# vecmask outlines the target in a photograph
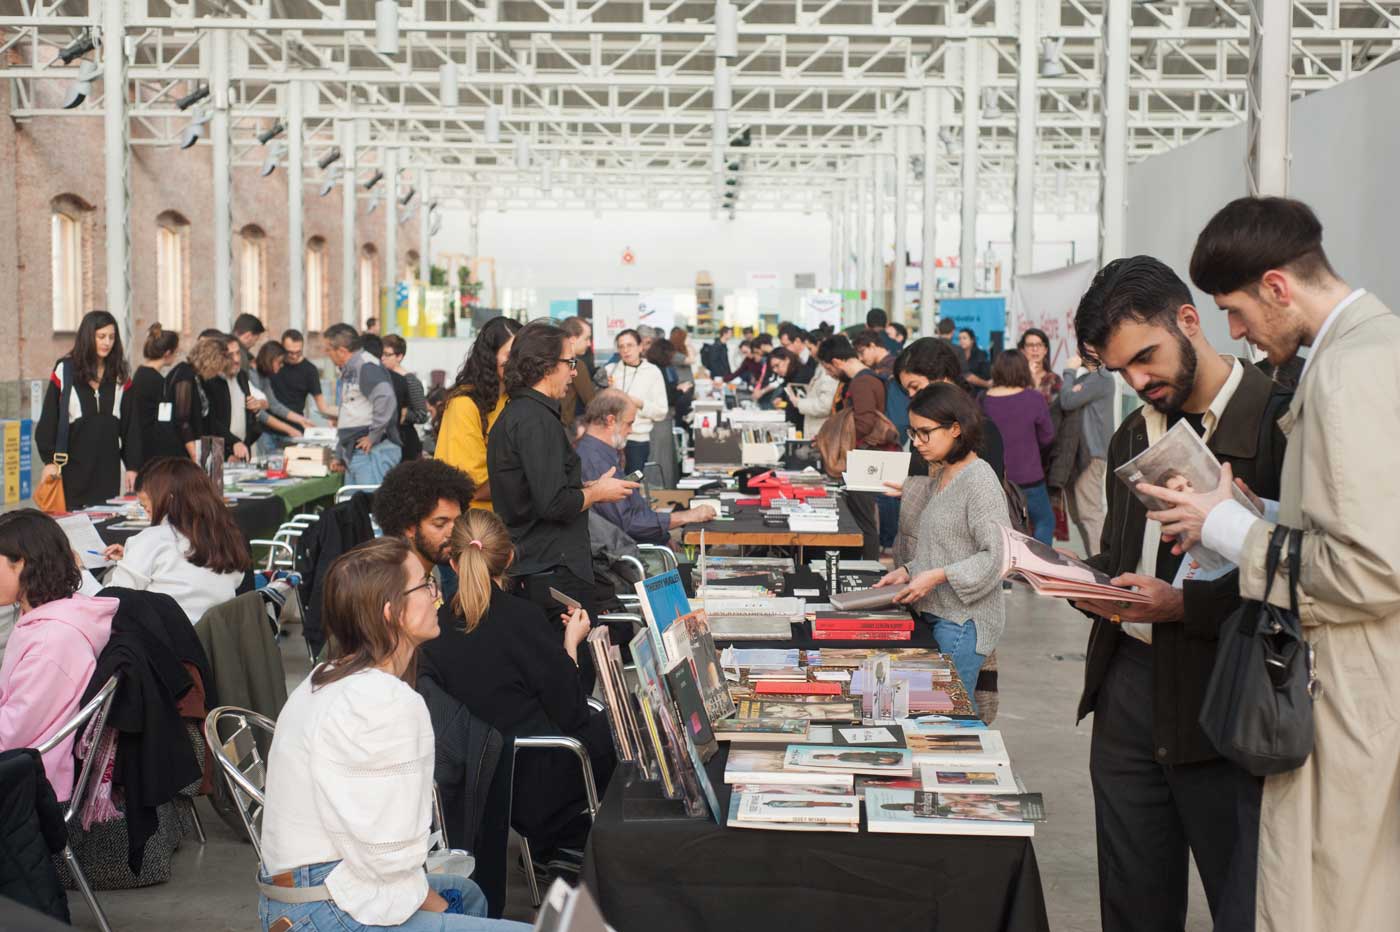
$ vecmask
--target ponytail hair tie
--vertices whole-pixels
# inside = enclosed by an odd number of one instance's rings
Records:
[[[469,546],[472,546],[480,550],[482,549],[482,542],[478,539],[474,539],[469,542]]]

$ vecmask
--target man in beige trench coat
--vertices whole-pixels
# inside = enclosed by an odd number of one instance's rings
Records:
[[[1191,261],[1191,278],[1228,313],[1232,337],[1250,339],[1276,366],[1294,357],[1302,344],[1311,347],[1295,397],[1279,424],[1288,438],[1277,505],[1265,501],[1263,521],[1230,500],[1228,466],[1219,489],[1197,495],[1151,489],[1175,507],[1153,515],[1182,548],[1200,542],[1239,563],[1241,596],[1262,598],[1266,548],[1275,523],[1304,530],[1299,614],[1316,656],[1315,744],[1311,757],[1297,770],[1266,779],[1262,806],[1256,914],[1259,932],[1393,932],[1400,929],[1400,321],[1379,299],[1338,279],[1321,248],[1321,225],[1306,204],[1281,198],[1244,198],[1225,206],[1202,230]],[[1287,606],[1287,585],[1274,585],[1269,601]]]

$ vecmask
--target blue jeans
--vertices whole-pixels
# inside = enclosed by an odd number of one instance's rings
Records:
[[[398,464],[402,457],[402,451],[399,445],[388,440],[383,440],[376,444],[367,453],[356,448],[347,466],[344,480],[346,485],[380,485],[388,471]]]
[[[879,495],[876,499],[877,509],[879,520],[879,535],[881,548],[892,548],[898,531],[901,499],[889,496]]]
[[[289,919],[295,932],[372,932],[384,929],[396,929],[405,932],[527,932],[532,927],[522,923],[486,918],[487,906],[485,895],[473,881],[460,876],[428,873],[427,877],[430,889],[439,892],[453,888],[461,892],[467,915],[436,913],[420,910],[411,915],[405,922],[396,926],[365,925],[357,921],[329,900],[306,904],[285,904],[259,896],[259,911],[262,929],[266,932],[270,924],[283,917]],[[320,885],[339,861],[298,868],[294,872],[296,887]],[[268,878],[264,875],[259,878],[265,883]]]
[[[1055,523],[1054,510],[1044,481],[1029,486],[1019,485],[1026,497],[1029,518],[1033,528],[1032,537],[1049,546],[1053,546]]]
[[[650,442],[638,442],[627,440],[625,448],[625,462],[624,473],[629,474],[635,471],[642,470],[649,457],[650,451]]]
[[[976,652],[977,632],[973,621],[955,622],[925,612],[920,614],[925,622],[931,624],[940,651],[950,657],[972,703],[973,711],[976,712],[976,703],[973,697],[979,673],[986,657]]]

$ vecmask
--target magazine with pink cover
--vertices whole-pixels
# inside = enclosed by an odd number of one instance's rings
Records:
[[[1021,577],[1039,593],[1061,598],[1111,600],[1125,602],[1145,603],[1151,601],[1148,596],[1130,588],[1113,586],[1108,575],[1029,536],[1002,526],[1003,548],[1002,577]]]

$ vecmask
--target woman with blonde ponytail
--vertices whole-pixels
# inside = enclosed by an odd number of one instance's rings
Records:
[[[460,579],[457,596],[441,610],[440,636],[421,647],[421,670],[474,714],[507,736],[571,735],[587,747],[600,794],[616,763],[605,715],[590,712],[577,667],[578,654],[591,627],[587,613],[580,609],[561,612],[558,623],[531,602],[508,593],[502,585],[515,555],[508,531],[496,513],[473,508],[456,519],[451,542],[452,563]],[[583,813],[583,786],[576,762],[568,755],[534,753],[521,755],[516,764],[512,824],[530,841],[538,861],[579,860],[590,822]]]

